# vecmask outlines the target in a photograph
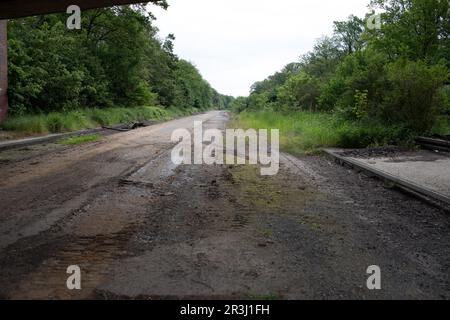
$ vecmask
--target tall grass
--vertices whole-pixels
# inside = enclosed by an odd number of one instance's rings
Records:
[[[52,133],[67,132],[84,129],[88,129],[106,125],[107,126],[123,123],[129,123],[137,121],[153,120],[158,121],[167,120],[174,116],[170,111],[156,107],[143,106],[145,107],[125,108],[87,109],[81,110],[77,110],[64,113],[60,112],[53,112],[48,114],[16,116],[8,118],[1,126],[4,130],[19,132],[27,134]]]
[[[261,112],[245,112],[236,116],[231,125],[236,128],[271,129],[280,129],[280,144],[282,149],[293,154],[298,154],[313,153],[324,147],[356,148],[385,145],[388,144],[408,144],[412,138],[410,133],[406,129],[399,127],[391,127],[381,124],[353,122],[343,120],[334,115],[323,113],[301,112],[279,113],[271,111],[265,111]]]

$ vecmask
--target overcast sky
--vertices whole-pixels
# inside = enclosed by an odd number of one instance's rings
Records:
[[[151,6],[151,11],[157,18],[156,25],[160,30],[160,37],[165,38],[167,34],[172,33],[176,35],[175,51],[178,56],[195,64],[208,82],[221,93],[237,96],[248,95],[250,86],[255,82],[263,79],[277,71],[290,62],[297,61],[299,56],[311,50],[316,40],[322,36],[332,34],[332,22],[336,20],[345,20],[351,13],[363,17],[367,10],[368,0],[168,0],[170,6],[167,11]]]

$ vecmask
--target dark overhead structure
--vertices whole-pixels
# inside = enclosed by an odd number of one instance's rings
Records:
[[[107,7],[115,5],[121,5],[151,2],[155,2],[157,1],[127,0],[0,0],[0,19],[9,19],[53,13],[64,12],[71,5],[77,5],[82,9],[90,9],[103,7]]]
[[[143,0],[0,0],[0,123],[7,117],[8,105],[7,90],[8,86],[7,69],[7,19],[11,19],[44,14],[65,12],[70,5],[78,5],[82,10],[113,6],[151,2],[159,2],[159,0],[141,1]]]

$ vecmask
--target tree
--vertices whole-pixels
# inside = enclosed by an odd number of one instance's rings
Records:
[[[379,107],[382,101],[387,88],[385,67],[388,62],[387,56],[374,50],[368,49],[353,54],[346,57],[338,67],[334,75],[322,89],[319,100],[320,108],[326,110],[334,110],[339,112],[347,118],[355,119],[358,116],[353,112],[358,103],[358,98],[362,92],[367,94],[368,105],[367,116],[375,118],[379,116]]]
[[[362,49],[363,43],[361,36],[364,30],[364,21],[356,16],[352,15],[345,21],[340,21],[334,22],[334,30],[335,36],[342,50],[347,54],[351,54]]]
[[[342,51],[340,51],[340,45],[336,38],[330,37],[323,37],[315,44],[314,49],[310,52],[304,55],[300,59],[300,63],[301,69],[310,74],[318,78],[325,79],[329,77],[335,70],[337,66],[343,57]]]
[[[387,77],[390,88],[387,92],[383,100],[383,118],[392,123],[404,123],[410,128],[420,133],[426,132],[432,128],[435,123],[436,118],[448,103],[443,91],[443,86],[449,79],[449,73],[447,68],[442,65],[429,66],[423,61],[410,61],[405,59],[401,59],[387,66]]]
[[[174,53],[175,35],[169,35],[162,43],[157,36],[157,28],[153,26],[153,16],[147,13],[144,5],[133,5],[91,10],[84,12],[81,30],[69,31],[65,26],[66,16],[57,14],[14,20],[9,23],[8,33],[10,48],[9,70],[10,86],[8,91],[12,113],[32,113],[62,111],[78,108],[93,107],[153,105],[158,104],[167,107],[204,110],[216,105],[223,106],[229,105],[232,99],[224,97],[211,88],[198,71],[191,63],[179,59]],[[168,4],[164,1],[154,1],[164,7]]]
[[[302,71],[290,77],[284,85],[279,88],[279,99],[281,104],[288,106],[289,109],[300,110],[308,110],[312,111],[316,109],[316,105],[317,99],[319,95],[319,85],[317,79]]]
[[[449,67],[450,47],[450,3],[446,0],[371,0],[371,7],[375,9],[380,9],[384,12],[381,17],[383,23],[381,30],[374,30],[370,32],[372,36],[371,41],[376,48],[390,55],[392,60],[402,57],[414,60],[419,59],[435,64],[444,59]]]
[[[231,106],[231,110],[236,113],[240,113],[247,109],[248,98],[246,97],[238,97],[232,102]]]

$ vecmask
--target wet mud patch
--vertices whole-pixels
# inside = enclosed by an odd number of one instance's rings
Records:
[[[23,268],[21,279],[14,279],[14,284],[8,288],[8,298],[33,299],[84,299],[91,298],[95,289],[111,276],[116,261],[133,255],[129,245],[141,227],[147,213],[147,209],[157,197],[151,189],[132,186],[122,186],[118,184],[93,199],[79,210],[71,217],[61,222],[45,235],[45,242],[39,247],[34,247],[41,255],[34,258],[34,268]],[[82,276],[82,291],[71,291],[66,288],[67,268],[72,265],[76,265],[81,268]],[[24,261],[24,257],[29,257],[31,253],[21,252],[20,256],[12,260],[14,264]],[[48,251],[48,255],[42,256],[42,252]],[[41,234],[39,238],[43,238],[45,234]],[[69,235],[61,238],[62,234]],[[52,245],[53,241],[59,245]]]
[[[26,146],[18,148],[0,151],[0,167],[2,164],[17,163],[24,162],[27,160],[33,159],[47,154],[59,154],[64,151],[69,149],[69,147],[55,143],[44,143],[46,144],[34,145]],[[29,165],[34,165],[37,163],[32,161]]]
[[[129,243],[128,249],[134,254],[117,262],[109,279],[95,290],[96,297],[107,299],[122,297],[129,299],[200,298],[218,298],[284,297],[290,289],[292,278],[301,277],[290,262],[290,252],[286,250],[285,244],[276,237],[268,224],[271,217],[295,217],[301,212],[308,201],[314,198],[312,191],[299,177],[289,178],[289,172],[281,177],[262,177],[257,167],[211,166],[194,166],[184,165],[177,168],[172,178],[173,183],[157,191],[169,196],[161,196],[151,204],[145,219]],[[269,207],[266,201],[260,203],[260,198],[272,195]],[[291,190],[284,194],[276,192],[288,186]],[[294,271],[294,277],[287,276]]]
[[[261,176],[259,166],[245,165],[239,166],[230,166],[226,175],[232,183],[231,188],[232,193],[240,205],[249,208],[259,214],[291,214],[295,215],[302,211],[308,202],[314,199],[318,194],[316,190],[311,186],[305,183],[300,176],[292,175],[285,171],[274,176]]]
[[[14,299],[83,299],[90,298],[93,292],[110,274],[115,260],[128,256],[127,248],[127,244],[133,233],[135,227],[130,226],[119,233],[106,235],[100,235],[89,237],[80,237],[68,239],[65,246],[39,265],[40,266],[23,278],[13,291],[9,292],[9,298]],[[66,282],[69,275],[65,272],[70,265],[75,265],[79,266],[81,270],[82,290],[68,290]]]

